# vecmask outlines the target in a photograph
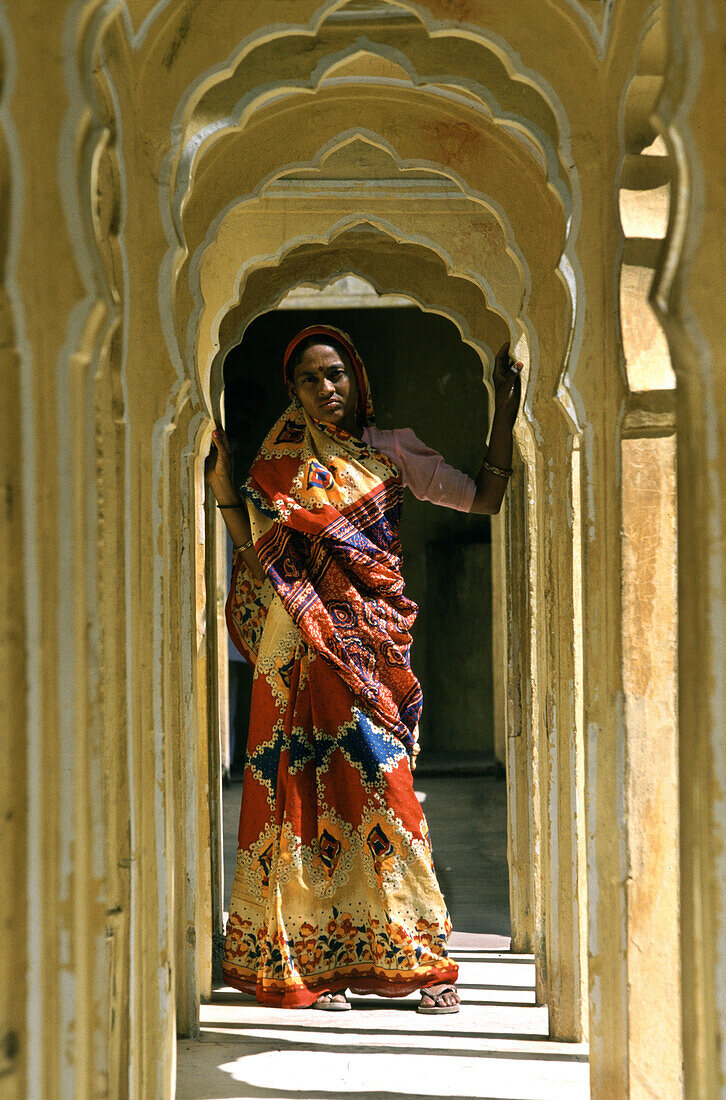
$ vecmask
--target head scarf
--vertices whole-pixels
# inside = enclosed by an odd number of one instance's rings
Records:
[[[300,331],[288,344],[283,360],[283,372],[285,381],[292,380],[288,374],[288,365],[295,349],[310,336],[327,337],[343,347],[347,354],[356,377],[358,392],[356,412],[358,423],[363,427],[375,423],[375,418],[366,369],[349,335],[335,326],[325,325],[311,325]],[[324,344],[325,340],[321,339],[320,343]]]

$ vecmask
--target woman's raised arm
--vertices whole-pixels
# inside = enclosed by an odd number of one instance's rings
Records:
[[[497,514],[500,509],[511,471],[513,447],[512,434],[521,398],[521,372],[523,364],[512,359],[509,352],[510,344],[506,341],[497,353],[493,374],[493,382],[495,390],[495,411],[488,449],[475,482],[476,492],[470,509],[472,513]]]

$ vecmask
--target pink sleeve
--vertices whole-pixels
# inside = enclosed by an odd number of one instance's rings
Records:
[[[391,433],[395,447],[396,459],[403,481],[418,499],[464,512],[470,511],[476,490],[475,482],[463,472],[447,464],[439,453],[429,448],[419,440],[411,429],[397,429]]]

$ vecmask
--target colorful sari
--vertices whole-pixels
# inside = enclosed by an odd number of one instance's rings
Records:
[[[456,981],[458,969],[445,948],[452,926],[435,876],[426,821],[414,792],[410,765],[422,702],[420,687],[410,668],[411,629],[417,608],[403,593],[399,531],[402,490],[397,468],[385,455],[337,428],[312,419],[294,401],[264,440],[244,488],[255,548],[267,578],[257,582],[237,554],[227,606],[228,628],[235,644],[255,668],[236,862],[223,964],[225,981],[270,1006],[309,1007],[323,992],[356,991],[396,997],[435,983]],[[349,339],[336,329],[312,329],[333,337],[348,350],[358,378],[360,420],[373,420],[365,371]]]

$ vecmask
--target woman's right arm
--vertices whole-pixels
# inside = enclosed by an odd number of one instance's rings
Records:
[[[246,509],[240,501],[232,479],[231,451],[224,431],[218,424],[213,434],[213,442],[205,462],[205,480],[215,497],[232,540],[234,550],[240,550],[246,564],[254,576],[259,580],[263,580],[265,575],[251,541],[251,529]]]

